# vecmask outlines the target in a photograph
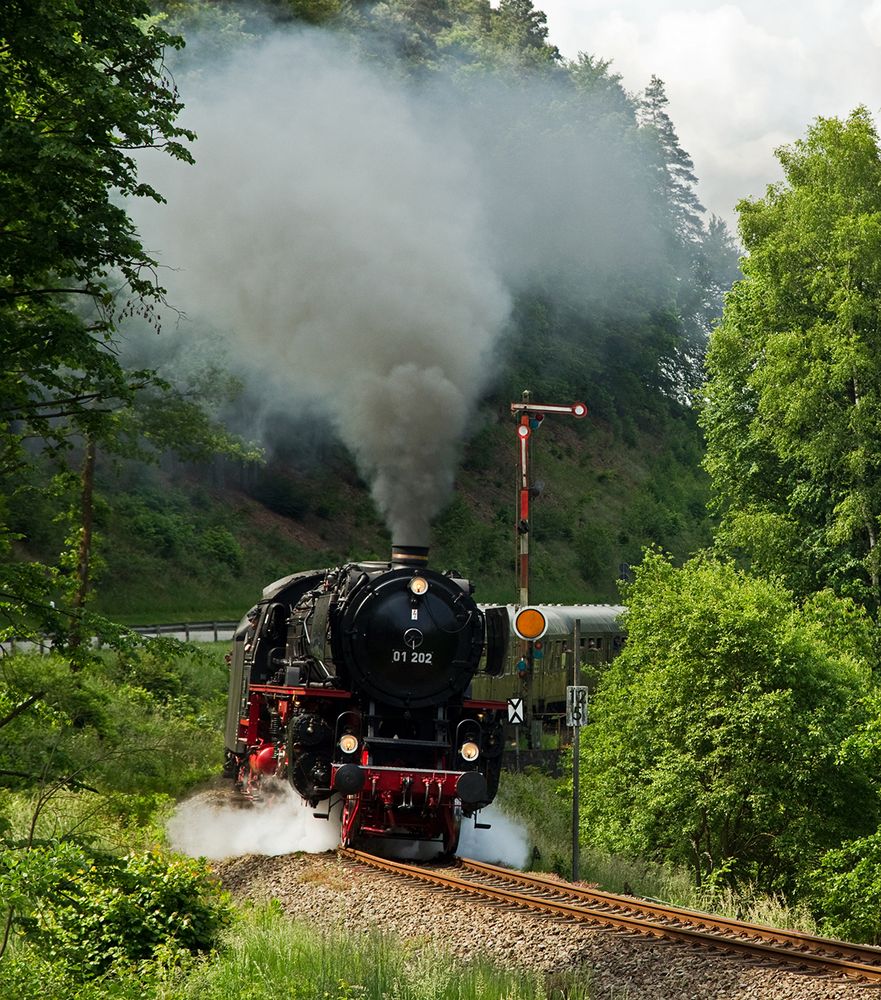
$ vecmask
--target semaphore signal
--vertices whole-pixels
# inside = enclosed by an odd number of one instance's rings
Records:
[[[520,418],[517,426],[519,477],[517,519],[518,551],[518,602],[521,607],[527,607],[529,603],[529,559],[530,499],[533,494],[529,479],[530,471],[530,448],[532,431],[538,428],[548,413],[569,415],[580,419],[587,416],[588,410],[586,403],[579,401],[569,404],[540,404],[530,402],[530,392],[524,389],[521,402],[511,403],[511,412]]]

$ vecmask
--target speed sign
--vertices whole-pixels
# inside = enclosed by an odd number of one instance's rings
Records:
[[[570,686],[566,688],[567,726],[574,727],[585,725],[588,719],[588,686]]]

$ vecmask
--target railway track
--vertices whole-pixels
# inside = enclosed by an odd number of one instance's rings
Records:
[[[401,876],[514,906],[543,912],[562,918],[722,951],[765,962],[771,962],[817,973],[842,975],[868,982],[881,983],[881,948],[849,944],[793,931],[782,930],[585,888],[537,874],[524,873],[459,857],[444,867],[419,865],[381,858],[355,850],[342,850],[344,858]]]

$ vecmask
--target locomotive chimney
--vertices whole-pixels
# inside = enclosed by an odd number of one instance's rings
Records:
[[[393,568],[401,568],[410,567],[421,568],[427,565],[429,548],[423,546],[403,545],[393,544],[391,562]]]

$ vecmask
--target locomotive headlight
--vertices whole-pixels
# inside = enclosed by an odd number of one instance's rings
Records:
[[[348,733],[342,736],[339,742],[339,746],[342,752],[349,754],[353,753],[357,750],[359,743],[358,739],[354,734]]]
[[[428,582],[424,577],[418,576],[414,576],[410,581],[408,586],[412,593],[417,596],[422,596],[428,591]]]
[[[478,758],[480,751],[477,743],[470,741],[466,741],[460,749],[460,754],[466,762],[473,762]]]

